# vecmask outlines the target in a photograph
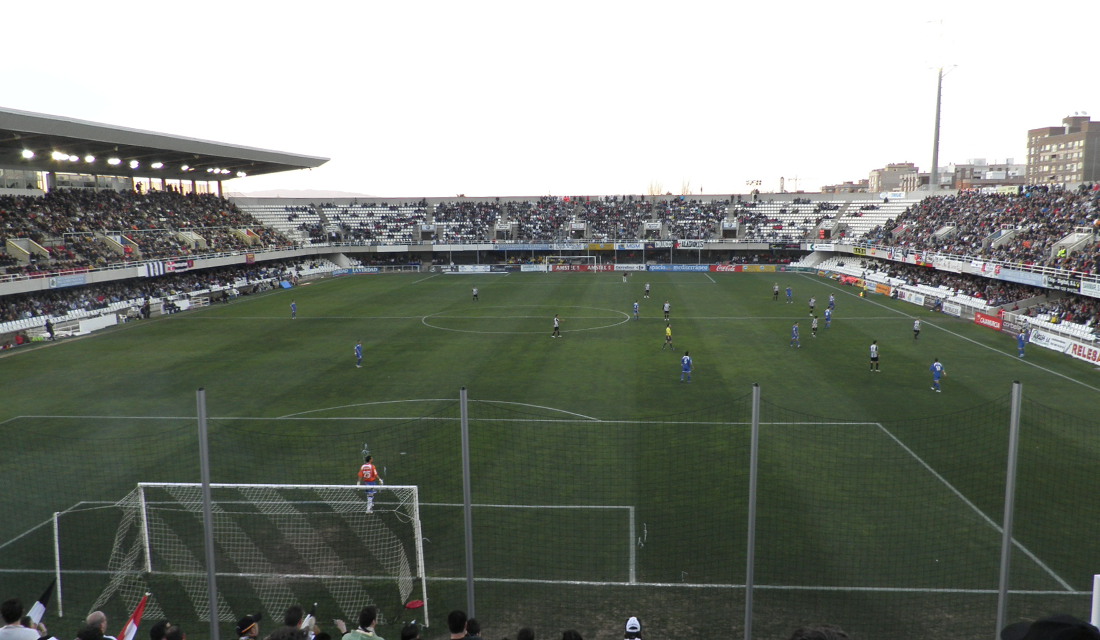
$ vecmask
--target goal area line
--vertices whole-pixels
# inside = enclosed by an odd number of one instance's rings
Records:
[[[475,582],[498,584],[522,584],[556,586],[580,586],[683,589],[692,590],[744,590],[745,584],[637,582],[533,579],[517,578],[492,578],[478,577]],[[754,589],[777,591],[879,593],[944,594],[975,595],[997,595],[998,589],[935,588],[834,586],[814,585],[776,585],[754,584]],[[1092,591],[1035,590],[1019,590],[1009,589],[1010,595],[1063,596],[1079,597],[1092,595]],[[53,569],[16,569],[0,568],[0,574],[54,575]],[[109,570],[75,570],[65,570],[65,574],[90,576],[111,575]],[[465,583],[465,577],[427,577],[428,583]],[[249,577],[255,574],[227,573],[218,572],[217,577]],[[285,576],[289,578],[323,578],[328,577],[309,574]],[[348,576],[331,576],[342,579]],[[367,580],[373,576],[364,576]]]

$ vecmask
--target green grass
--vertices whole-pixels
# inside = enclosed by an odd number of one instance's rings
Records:
[[[503,275],[387,275],[328,280],[165,318],[128,324],[93,336],[14,352],[0,359],[0,428],[13,457],[1,472],[12,501],[0,528],[0,578],[4,593],[32,600],[53,569],[48,526],[20,535],[80,501],[117,501],[139,481],[197,481],[196,390],[204,389],[210,423],[212,479],[223,482],[343,484],[353,482],[363,442],[369,443],[389,483],[421,486],[432,627],[465,601],[461,510],[447,505],[462,501],[458,397],[464,387],[470,396],[474,503],[533,506],[475,510],[475,572],[478,577],[478,613],[488,634],[502,637],[530,624],[544,637],[575,627],[587,638],[617,637],[627,616],[639,614],[652,636],[740,633],[743,616],[751,391],[759,383],[763,398],[754,609],[756,637],[783,637],[800,624],[833,621],[862,639],[884,635],[978,637],[993,633],[997,580],[1011,384],[1020,380],[1025,397],[1015,538],[1024,546],[1013,553],[1013,617],[1059,610],[1087,616],[1089,579],[1100,559],[1091,540],[1100,509],[1087,498],[1096,486],[1100,445],[1092,416],[1100,391],[1094,368],[1034,346],[1019,360],[1012,337],[880,296],[861,297],[828,279],[798,274],[638,273],[628,285],[616,274],[515,274]],[[111,508],[62,517],[62,567],[83,570],[65,575],[66,617],[55,621],[67,634],[105,585],[102,571],[118,521]],[[838,297],[832,327],[811,338],[806,300],[816,295],[820,315],[831,292]],[[202,629],[184,596],[163,585],[165,615]],[[261,604],[245,583],[224,588],[238,616]],[[937,356],[948,370],[941,394],[931,392],[929,366]],[[697,367],[691,384],[679,383],[679,357],[689,349]],[[665,299],[670,301],[675,350],[663,350]],[[794,287],[796,304],[771,301],[772,282]],[[868,372],[868,344],[880,344],[882,373]],[[352,348],[358,338],[365,344],[365,368],[355,369]],[[794,321],[802,323],[801,349],[787,346]],[[624,584],[632,547],[638,584]],[[550,339],[553,314],[561,315],[563,339]],[[924,321],[920,341],[912,339],[912,318]],[[623,507],[552,511],[545,506]],[[643,304],[640,321],[629,319],[636,298]],[[653,298],[640,299],[645,280],[653,284]],[[126,613],[112,602],[115,620]]]

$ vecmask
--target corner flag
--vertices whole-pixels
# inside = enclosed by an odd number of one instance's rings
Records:
[[[148,599],[150,594],[146,593],[139,602],[131,616],[118,636],[118,640],[134,640],[140,622]]]
[[[35,625],[41,622],[54,591],[56,584],[56,577],[48,586],[29,611],[28,615]]]

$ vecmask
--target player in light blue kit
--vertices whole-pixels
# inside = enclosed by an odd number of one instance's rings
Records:
[[[786,298],[786,304],[793,304],[793,289],[789,286],[785,288]]]
[[[1025,355],[1025,347],[1028,341],[1028,337],[1025,331],[1021,330],[1018,334],[1017,338],[1018,350],[1018,357],[1023,358]]]
[[[830,328],[832,315],[832,308],[827,308],[824,313],[825,325],[825,329]]]
[[[795,322],[791,330],[791,335],[790,346],[793,347],[800,348],[799,333],[799,326],[798,322]]]
[[[291,306],[290,304],[291,315],[291,319],[295,319],[296,318],[297,306],[295,301],[292,301]]]
[[[693,362],[687,350],[684,355],[681,359],[681,374],[680,381],[685,383],[685,376],[686,378],[686,382],[691,383],[691,376],[693,368],[692,366]]]
[[[639,317],[639,304],[637,300],[633,303],[633,319],[638,321]]]
[[[830,310],[835,309],[835,295],[831,294],[829,296],[827,309],[828,308]]]
[[[363,352],[362,343],[360,339],[354,347],[354,352],[356,359],[356,368],[361,368],[362,364],[363,356]]]
[[[931,389],[936,392],[941,392],[940,383],[941,378],[946,375],[943,365],[936,358],[930,367],[933,377],[933,381]]]

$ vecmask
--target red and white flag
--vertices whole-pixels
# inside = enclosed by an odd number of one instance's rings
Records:
[[[146,593],[139,602],[131,616],[117,637],[118,640],[134,640],[143,615],[146,604],[150,594]]]
[[[51,582],[43,593],[30,610],[28,614],[34,624],[40,623],[46,611],[56,585],[56,578]]]

